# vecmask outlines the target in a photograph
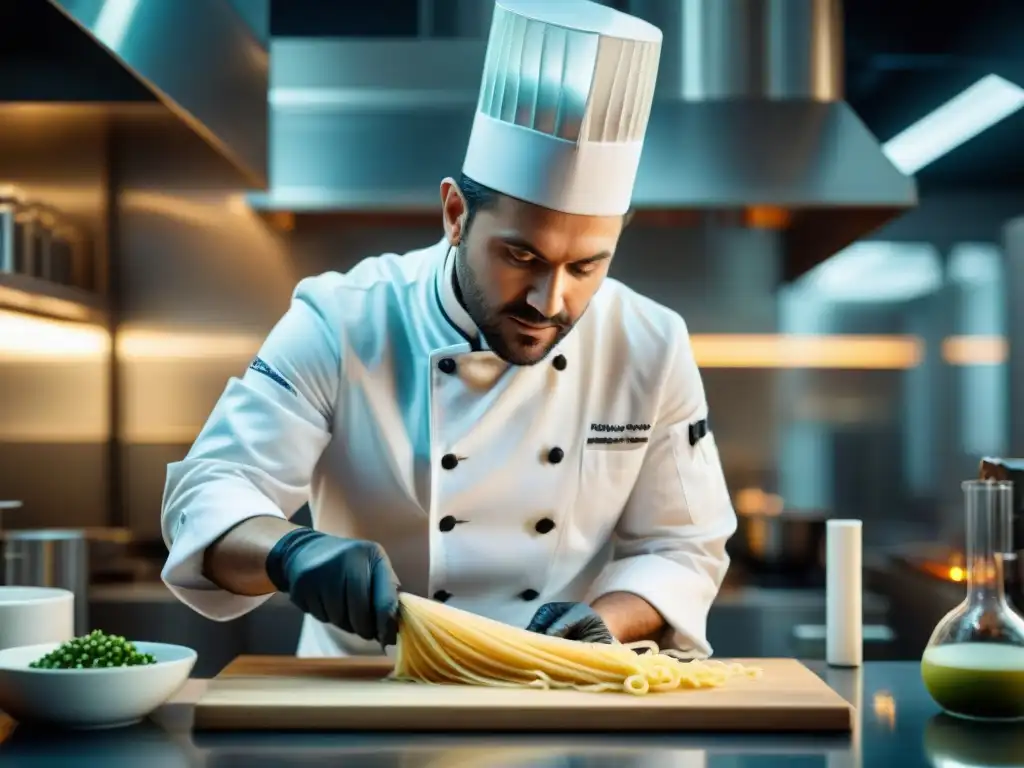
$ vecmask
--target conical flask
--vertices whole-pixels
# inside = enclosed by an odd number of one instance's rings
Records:
[[[1024,620],[1007,601],[1004,586],[1003,556],[1009,551],[1013,493],[1013,484],[1005,481],[973,480],[962,483],[965,501],[967,594],[963,602],[947,614],[934,629],[922,658],[922,675],[926,688],[938,705],[951,715],[974,720],[1024,720]]]

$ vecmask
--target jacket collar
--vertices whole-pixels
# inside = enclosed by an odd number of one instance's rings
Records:
[[[439,262],[435,271],[434,286],[435,299],[446,322],[464,338],[474,351],[488,350],[488,346],[477,326],[459,300],[455,288],[455,273],[456,251],[445,238],[438,244]]]

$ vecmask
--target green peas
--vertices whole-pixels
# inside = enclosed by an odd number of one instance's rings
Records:
[[[139,652],[135,645],[122,636],[108,635],[99,630],[94,630],[87,635],[69,641],[37,660],[30,663],[30,668],[43,669],[68,669],[105,668],[129,666],[141,666],[155,664],[156,660],[152,655]]]

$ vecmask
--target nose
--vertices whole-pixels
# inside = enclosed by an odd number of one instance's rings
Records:
[[[551,269],[538,278],[527,297],[527,301],[532,307],[540,312],[547,318],[554,318],[563,312],[565,305],[564,297],[565,279],[561,270]]]

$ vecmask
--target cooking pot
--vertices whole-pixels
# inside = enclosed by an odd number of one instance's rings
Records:
[[[820,510],[787,509],[780,497],[753,489],[739,492],[735,500],[737,519],[737,532],[730,541],[730,552],[735,559],[752,568],[788,572],[803,572],[824,568],[824,554],[827,513]]]

